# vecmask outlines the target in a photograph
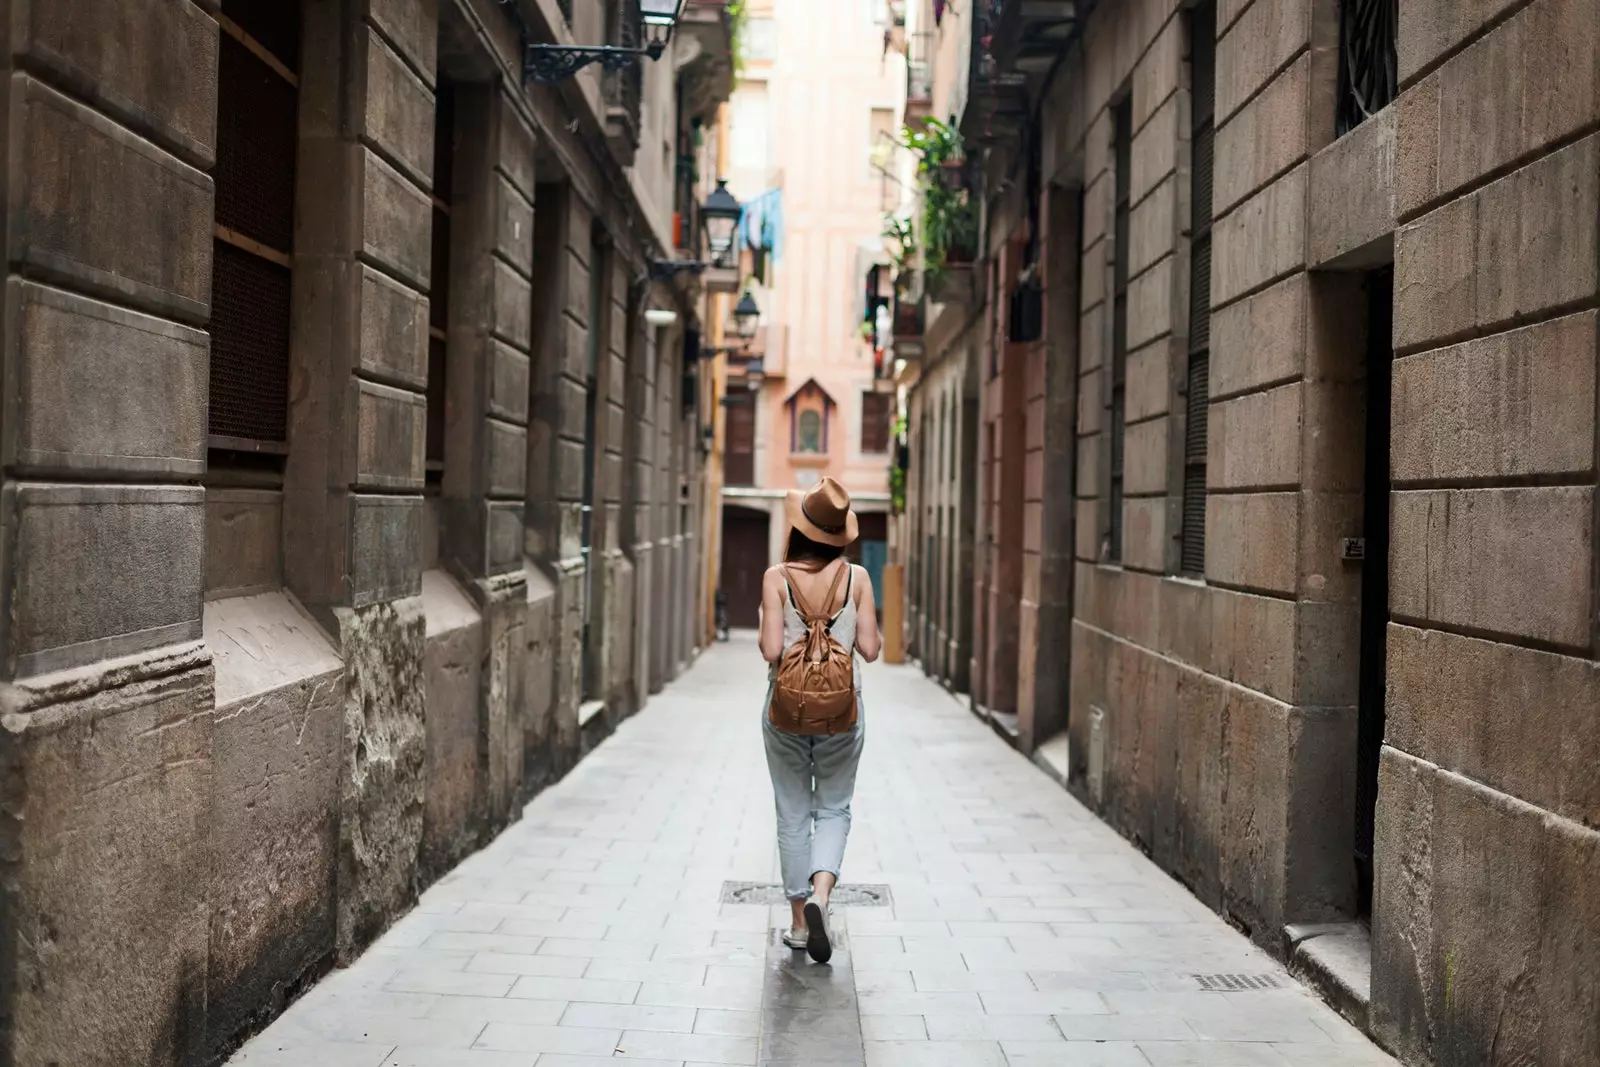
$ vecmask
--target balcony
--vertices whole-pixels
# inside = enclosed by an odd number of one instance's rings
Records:
[[[894,301],[892,323],[893,357],[911,362],[921,359],[924,347],[925,313],[923,298],[897,288]]]
[[[990,50],[1001,72],[1044,75],[1069,42],[1077,27],[1076,4],[1070,0],[999,0],[995,5],[993,28]]]
[[[602,93],[607,141],[614,157],[625,167],[633,164],[641,136],[642,63],[631,63],[621,70],[602,72]],[[643,24],[638,0],[611,0],[607,7],[607,42],[625,47],[637,47],[643,43]]]
[[[685,118],[711,119],[719,106],[731,96],[734,78],[733,27],[726,0],[688,0],[677,28],[676,63],[682,79],[683,93],[682,106]]]
[[[916,125],[925,121],[932,113],[933,101],[933,73],[932,56],[934,35],[930,32],[919,32],[912,35],[908,44],[907,59],[907,86],[905,110],[905,122],[909,125]]]

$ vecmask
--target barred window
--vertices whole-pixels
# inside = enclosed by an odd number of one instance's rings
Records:
[[[221,36],[218,76],[218,112],[210,367],[209,445],[214,449],[271,453],[286,453],[298,91],[301,21],[298,3],[226,0],[219,17]]]
[[[445,412],[448,354],[448,332],[449,310],[452,178],[455,128],[455,93],[451,83],[442,78],[437,85],[433,171],[431,254],[431,285],[429,311],[429,349],[426,406],[427,417],[425,455],[427,483],[436,484],[442,481],[444,462]]]
[[[1126,417],[1127,295],[1129,280],[1132,112],[1131,94],[1114,107],[1114,215],[1111,406],[1110,432],[1109,535],[1109,561],[1120,562],[1123,556],[1124,456]]]
[[[1190,312],[1187,373],[1185,386],[1186,414],[1180,542],[1180,571],[1186,575],[1204,576],[1207,475],[1206,466],[1209,383],[1210,281],[1212,248],[1212,209],[1215,67],[1215,0],[1209,0],[1193,9],[1190,18],[1192,105],[1192,130],[1190,280]]]

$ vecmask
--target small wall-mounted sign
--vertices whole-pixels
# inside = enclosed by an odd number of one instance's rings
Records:
[[[1344,538],[1341,542],[1340,558],[1345,561],[1363,561],[1365,557],[1365,538]]]

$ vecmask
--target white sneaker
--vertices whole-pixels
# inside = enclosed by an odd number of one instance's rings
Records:
[[[807,936],[805,948],[812,959],[818,963],[827,963],[831,957],[832,949],[827,923],[827,908],[817,902],[817,897],[811,896],[804,906],[804,914],[807,924]]]
[[[807,946],[807,932],[803,929],[798,930],[787,930],[782,935],[782,942],[792,950],[804,950]]]

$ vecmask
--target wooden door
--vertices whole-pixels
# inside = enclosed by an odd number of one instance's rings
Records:
[[[726,504],[723,511],[721,583],[727,599],[728,625],[733,628],[753,628],[758,625],[763,575],[769,565],[769,543],[770,517],[767,512]]]

